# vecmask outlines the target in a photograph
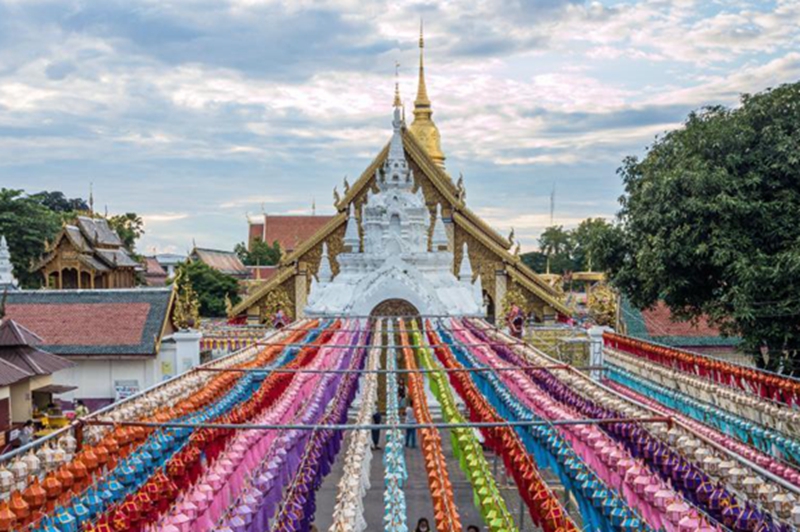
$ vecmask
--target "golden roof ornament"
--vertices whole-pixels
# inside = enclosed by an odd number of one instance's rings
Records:
[[[414,102],[414,120],[409,129],[437,165],[444,169],[445,156],[441,149],[440,136],[438,129],[432,119],[431,103],[428,97],[424,73],[424,42],[422,21],[420,21],[420,37],[419,41],[420,55],[418,89],[416,98]]]

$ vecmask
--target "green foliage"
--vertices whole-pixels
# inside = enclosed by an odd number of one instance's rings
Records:
[[[627,157],[619,171],[625,185],[619,216],[623,227],[608,239],[603,258],[615,283],[639,309],[649,306],[661,297],[679,319],[695,319],[705,314],[729,335],[740,335],[748,352],[753,353],[759,363],[773,369],[800,370],[797,360],[800,335],[800,197],[800,82],[742,98],[741,108],[712,107],[691,114],[682,128],[657,139],[643,160]],[[757,352],[764,341],[770,350],[768,364]]]
[[[272,245],[270,245],[260,239],[255,239],[249,251],[245,243],[240,243],[235,246],[234,250],[237,255],[244,264],[250,266],[262,266],[275,265],[279,263],[281,258],[281,249],[278,241],[274,241]]]
[[[522,261],[536,272],[545,273],[549,256],[550,273],[562,274],[569,271],[577,271],[602,270],[605,265],[606,252],[604,248],[615,241],[610,235],[617,229],[603,218],[589,218],[581,222],[578,227],[572,230],[566,230],[562,225],[547,227],[539,239],[540,251],[521,254]]]
[[[225,301],[226,295],[234,306],[239,302],[238,289],[238,283],[235,278],[218,271],[199,261],[188,261],[179,265],[177,273],[181,273],[191,285],[200,303],[200,314],[205,317],[226,317],[226,305]]]
[[[108,218],[108,224],[120,237],[124,245],[130,252],[134,252],[136,242],[144,233],[144,224],[142,218],[134,212],[129,212],[124,214],[112,216]]]
[[[59,215],[47,208],[38,200],[24,195],[23,191],[2,188],[0,192],[0,234],[5,235],[8,242],[15,274],[22,287],[29,288],[39,288],[43,281],[37,273],[29,271],[31,266],[41,258],[45,251],[45,242],[53,240],[57,235],[61,227]]]
[[[604,260],[605,255],[604,250],[608,243],[609,233],[614,231],[614,226],[602,218],[589,218],[582,221],[571,233],[573,248],[572,257],[578,271],[586,271],[601,270],[605,267]]]
[[[87,202],[81,198],[74,198],[70,199],[65,196],[63,192],[57,191],[43,191],[30,196],[31,198],[50,210],[57,213],[66,213],[73,214],[82,211],[89,211],[89,206]]]

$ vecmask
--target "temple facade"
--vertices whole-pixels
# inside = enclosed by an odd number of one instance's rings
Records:
[[[133,258],[118,235],[110,227],[105,219],[79,216],[74,224],[65,225],[53,243],[49,245],[45,257],[32,269],[41,273],[46,288],[60,289],[130,288],[138,285],[138,275],[143,269],[142,265]]]
[[[391,152],[402,155],[408,167],[410,187],[423,209],[419,214],[419,222],[408,223],[424,229],[429,242],[437,226],[429,222],[438,218],[441,223],[440,235],[447,235],[436,244],[449,252],[449,270],[454,277],[469,274],[474,287],[476,282],[481,292],[482,305],[491,319],[502,315],[507,293],[512,290],[526,298],[534,318],[540,321],[552,321],[568,317],[571,313],[556,290],[525,265],[518,256],[519,246],[510,238],[503,237],[468,207],[463,179],[454,182],[444,168],[445,157],[442,150],[438,129],[431,118],[433,113],[424,77],[423,52],[424,41],[420,37],[420,61],[418,91],[415,102],[413,123],[408,127],[401,123],[399,129],[352,186],[348,186],[343,196],[334,193],[336,214],[282,258],[278,270],[266,281],[255,285],[237,306],[231,309],[230,318],[251,323],[264,323],[275,310],[276,302],[280,302],[281,309],[293,318],[302,317],[307,310],[317,310],[317,299],[308,300],[313,284],[320,284],[320,274],[325,279],[329,267],[332,280],[344,269],[347,273],[355,245],[355,234],[351,228],[358,225],[358,249],[371,249],[370,200],[382,192],[381,176]],[[408,309],[414,306],[404,299],[377,301],[377,295],[375,302],[384,309],[394,306]],[[373,314],[374,308],[364,314]]]
[[[361,207],[360,225],[351,203],[343,241],[343,248],[337,257],[339,272],[334,276],[326,243],[324,243],[316,277],[312,277],[309,297],[305,313],[310,316],[363,316],[375,313],[472,316],[483,316],[483,297],[480,278],[473,278],[466,242],[458,278],[452,271],[453,254],[449,249],[449,240],[441,218],[440,206],[432,218],[420,186],[415,189],[413,174],[406,159],[402,138],[401,103],[396,95],[393,120],[393,134],[387,158],[374,176],[377,192],[369,191]],[[396,302],[395,309],[385,302]]]

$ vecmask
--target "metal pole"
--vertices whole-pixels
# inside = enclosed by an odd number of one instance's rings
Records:
[[[256,424],[210,423],[157,422],[120,421],[89,419],[84,420],[85,424],[105,426],[134,426],[150,428],[228,429],[239,430],[370,430],[375,429],[386,430],[394,428],[401,429],[417,429],[432,428],[441,429],[480,428],[553,425],[599,425],[621,423],[666,423],[670,428],[673,421],[671,417],[665,416],[651,416],[653,417],[633,418],[586,419],[573,420],[541,421],[472,422],[456,423],[446,423],[440,422],[408,424],[402,423],[394,425],[382,424]]]
[[[393,370],[383,369],[370,370],[366,369],[295,369],[225,368],[205,368],[200,371],[217,372],[248,373],[278,373],[345,374],[355,373],[362,374],[368,374],[372,373],[381,374],[396,373],[396,374],[445,372],[446,373],[463,373],[497,371],[558,370],[566,370],[570,367],[566,364],[556,365],[510,366],[501,368],[481,367],[468,368],[400,369]],[[595,366],[582,366],[574,369],[589,371],[603,369]]]

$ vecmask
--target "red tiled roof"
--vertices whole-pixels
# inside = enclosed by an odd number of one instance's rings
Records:
[[[162,275],[166,276],[167,273],[155,257],[145,257],[145,275]]]
[[[696,324],[689,321],[672,321],[670,311],[663,301],[659,301],[654,308],[641,310],[647,331],[650,336],[710,337],[721,336],[719,329],[709,324],[705,317],[701,317]]]
[[[263,239],[268,244],[278,241],[282,250],[286,253],[293,251],[300,243],[309,238],[334,217],[330,215],[265,215],[263,221],[258,223],[251,223],[249,233],[251,240],[257,238]]]
[[[145,257],[144,261],[145,269],[144,276],[148,286],[165,286],[167,278],[167,273],[155,257]]]
[[[14,319],[44,338],[46,345],[114,345],[125,344],[138,345],[151,306],[146,303],[74,303],[72,304],[30,304],[22,305],[8,304],[7,311]]]
[[[172,288],[138,288],[134,289],[61,290],[14,291],[9,293],[6,308],[7,316],[37,335],[42,341],[38,348],[60,356],[96,356],[105,357],[128,356],[155,356],[171,310]]]

